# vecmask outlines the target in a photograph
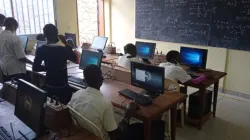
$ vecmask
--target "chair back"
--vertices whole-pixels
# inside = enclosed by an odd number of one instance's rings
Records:
[[[175,91],[179,92],[180,91],[180,87],[178,83],[175,81],[165,78],[165,90],[168,91]]]
[[[93,123],[83,116],[77,112],[71,107],[68,105],[69,110],[72,117],[73,122],[77,125],[78,125],[83,128],[87,130],[91,133],[100,138],[103,140],[104,140],[104,137],[100,129]]]

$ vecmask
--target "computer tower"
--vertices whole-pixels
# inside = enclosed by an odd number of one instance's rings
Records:
[[[199,119],[199,112],[200,108],[199,101],[200,95],[198,90],[197,92],[195,92],[189,95],[189,103],[188,112],[188,116],[193,119]],[[211,112],[212,95],[212,92],[214,91],[207,90],[205,91],[204,108],[203,115],[205,115],[210,112]]]

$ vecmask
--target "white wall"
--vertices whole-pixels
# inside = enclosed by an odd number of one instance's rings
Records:
[[[111,4],[112,8],[112,38],[114,43],[115,41],[116,46],[122,49],[125,44],[130,43],[135,43],[136,40],[141,40],[135,38],[135,0],[113,0]],[[183,44],[165,42],[146,40],[142,40],[145,41],[156,42],[157,44],[157,49],[158,49],[160,53],[161,51],[165,54],[170,50],[179,50],[181,46],[185,46],[201,48],[205,48],[209,50],[208,54],[207,67],[212,69],[221,71],[225,71],[226,66],[227,50],[225,49],[221,49],[210,47],[198,46]],[[223,80],[221,80],[220,85],[222,88],[223,84]]]

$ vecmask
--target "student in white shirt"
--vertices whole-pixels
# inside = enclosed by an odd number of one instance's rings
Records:
[[[6,18],[3,14],[0,14],[0,33],[3,29],[2,28],[4,21]]]
[[[180,66],[180,53],[178,51],[174,51],[172,50],[171,52],[170,50],[166,56],[166,63],[162,63],[158,66],[164,67],[165,69],[165,78],[175,81],[181,81],[179,82],[184,83],[191,80],[193,83],[197,84],[204,80],[206,76],[202,75],[200,77],[193,79],[192,79],[190,75],[188,75],[186,71]]]
[[[18,27],[18,22],[13,18],[10,17],[5,19],[3,26],[5,26],[5,30],[0,33],[0,53],[1,69],[4,75],[4,81],[8,81],[12,79],[13,78],[24,78],[25,80],[26,70],[26,63],[33,63],[27,59],[25,55],[24,50],[22,47],[22,45],[21,41],[15,34],[16,31]]]
[[[133,44],[126,44],[128,45],[124,46],[124,51],[125,55],[121,56],[119,56],[118,61],[118,65],[125,68],[130,70],[131,61],[136,61],[137,59],[136,57],[137,53],[136,46]]]
[[[71,101],[67,104],[70,106],[76,111],[83,116],[96,125],[101,131],[103,135],[105,140],[144,140],[144,131],[142,123],[138,123],[129,125],[129,120],[136,110],[138,106],[133,102],[130,103],[128,108],[125,113],[121,122],[117,125],[116,120],[115,122],[112,103],[104,97],[100,90],[101,85],[102,87],[103,80],[102,73],[99,67],[95,65],[88,65],[84,70],[84,74],[85,80],[88,86],[87,89],[83,89],[78,91],[72,96]],[[157,121],[152,121],[152,137],[155,136],[154,139],[160,140],[164,140],[164,123]],[[77,120],[78,123],[81,123],[81,120]],[[159,128],[162,128],[160,132]],[[94,131],[88,130],[92,132]]]

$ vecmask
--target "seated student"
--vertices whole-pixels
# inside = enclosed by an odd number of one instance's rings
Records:
[[[67,104],[70,99],[72,95],[72,93],[70,90],[68,83],[67,64],[67,60],[74,62],[76,61],[76,56],[72,49],[72,47],[67,46],[66,40],[63,36],[58,36],[58,29],[52,24],[47,24],[43,29],[44,35],[48,43],[44,45],[38,48],[37,48],[33,66],[33,71],[39,71],[37,72],[43,71],[47,72],[46,75],[46,90],[48,91],[49,95],[50,96],[54,96],[58,97],[60,102],[64,104]],[[59,41],[58,37],[60,37],[60,39],[66,46],[64,46],[58,45]],[[42,65],[43,60],[45,65]]]
[[[186,71],[180,66],[179,67],[180,59],[180,53],[177,51],[169,51],[166,56],[166,63],[162,63],[158,66],[166,68],[165,69],[165,78],[175,81],[181,81],[179,82],[184,83],[191,80],[193,83],[197,84],[204,80],[206,76],[202,75],[196,79],[192,79],[190,75],[188,75]]]
[[[103,78],[102,73],[99,67],[95,65],[88,65],[84,70],[84,74],[85,80],[88,86],[86,89],[80,90],[73,94],[71,100],[68,105],[72,107],[73,109],[93,123],[100,129],[103,135],[105,140],[119,140],[123,138],[125,140],[144,140],[144,131],[142,123],[138,123],[128,126],[130,117],[135,113],[136,109],[136,103],[131,102],[121,122],[117,126],[114,116],[113,107],[111,102],[104,97],[100,91],[100,87],[101,87],[104,79]],[[155,140],[164,140],[164,126],[165,128],[164,122],[160,121],[152,121],[152,138]],[[82,121],[77,120],[78,123]],[[88,131],[92,132],[91,130]]]
[[[1,64],[0,62],[2,72],[4,73],[3,78],[4,82],[7,81],[11,80],[13,78],[21,78],[25,79],[26,73],[26,63],[31,63],[32,65],[32,62],[27,59],[24,52],[21,41],[15,34],[18,27],[18,23],[14,18],[10,17],[5,19],[3,26],[5,26],[5,30],[0,33],[0,58]]]
[[[136,57],[137,53],[136,46],[133,44],[126,44],[128,45],[124,46],[124,51],[125,55],[121,56],[119,56],[118,61],[118,65],[127,69],[130,69],[131,61],[135,61],[137,60]]]
[[[0,14],[0,32],[3,30],[2,27],[4,23],[4,20],[7,18],[2,14]]]

